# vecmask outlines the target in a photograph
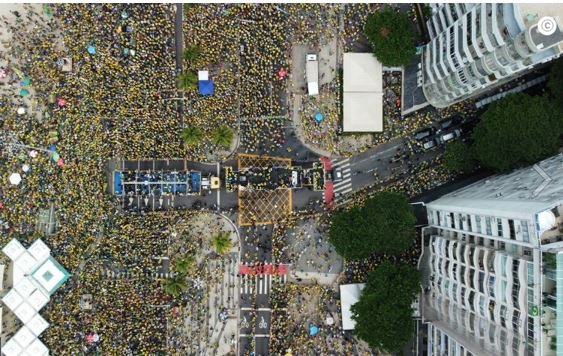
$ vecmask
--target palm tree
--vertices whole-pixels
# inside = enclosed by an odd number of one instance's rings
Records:
[[[179,272],[181,274],[185,274],[190,270],[191,270],[194,264],[194,256],[190,255],[187,255],[180,259],[176,261],[176,262],[174,266],[175,270]]]
[[[212,243],[215,250],[217,254],[222,255],[226,253],[233,245],[229,237],[230,233],[228,232],[222,232],[224,231],[220,232],[212,239]]]
[[[187,61],[187,67],[190,68],[193,64],[199,57],[201,54],[201,50],[199,46],[195,45],[185,48],[183,54],[183,58],[186,63]]]
[[[183,291],[187,288],[187,284],[185,280],[185,275],[181,274],[177,276],[172,278],[167,278],[164,282],[164,291],[173,296],[177,296]]]
[[[199,143],[203,136],[203,134],[200,128],[195,126],[188,126],[182,130],[180,135],[182,139],[187,146],[193,145]]]
[[[192,90],[196,88],[197,86],[198,80],[197,76],[194,72],[188,71],[190,72],[184,72],[180,74],[178,78],[179,80],[179,84],[182,89],[188,90]]]
[[[219,146],[230,147],[231,144],[233,140],[233,130],[229,127],[227,125],[223,125],[213,132],[213,141],[216,146]]]

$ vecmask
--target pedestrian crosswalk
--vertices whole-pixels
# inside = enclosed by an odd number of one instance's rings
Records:
[[[243,294],[268,294],[272,287],[273,283],[287,283],[287,274],[279,275],[263,274],[259,275],[243,274],[241,276],[240,293]]]
[[[332,166],[334,170],[340,169],[342,173],[342,180],[336,180],[336,176],[333,186],[334,200],[337,201],[344,195],[349,193],[353,191],[352,184],[352,176],[351,167],[349,159],[342,159],[344,160],[333,161]]]

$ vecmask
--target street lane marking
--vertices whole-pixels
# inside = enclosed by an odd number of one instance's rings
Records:
[[[332,166],[335,167],[337,167],[345,164],[349,162],[349,158],[342,160],[334,162],[333,162]]]

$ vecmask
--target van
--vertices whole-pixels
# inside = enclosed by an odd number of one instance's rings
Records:
[[[425,141],[422,146],[423,150],[427,151],[428,150],[435,148],[438,144],[439,142],[435,139],[432,139]]]
[[[419,140],[425,139],[434,134],[435,130],[434,128],[426,128],[418,131],[413,135],[414,139]]]
[[[440,138],[443,143],[447,142],[456,138],[460,137],[462,132],[460,129],[456,129],[452,131],[442,135]]]

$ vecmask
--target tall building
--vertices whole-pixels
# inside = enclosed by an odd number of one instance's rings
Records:
[[[535,66],[559,57],[563,49],[563,4],[540,4],[532,3],[506,3],[502,4],[488,3],[473,4],[467,3],[430,4],[433,14],[426,24],[431,40],[423,48],[420,68],[423,93],[429,103],[436,107],[441,108],[480,94],[524,74]]]
[[[423,252],[420,266],[425,290],[421,298],[423,320],[427,323],[428,355],[563,355],[563,217],[563,155],[559,154],[530,167],[521,169],[508,174],[491,177],[455,191],[427,204],[428,226],[423,229]]]

